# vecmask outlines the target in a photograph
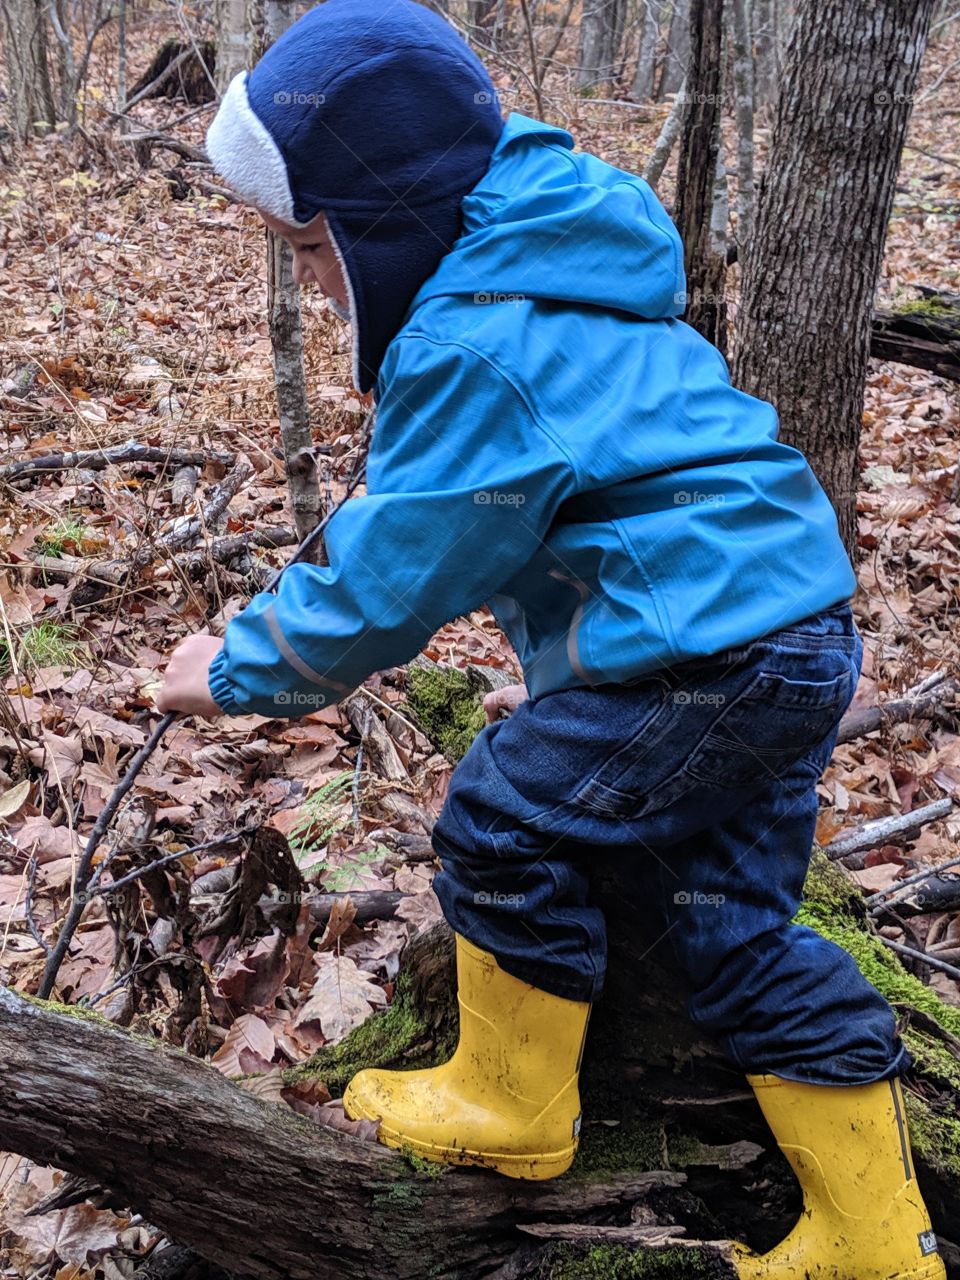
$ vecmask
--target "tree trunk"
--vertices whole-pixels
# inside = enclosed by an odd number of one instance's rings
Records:
[[[668,949],[649,946],[643,934],[644,906],[623,876],[622,861],[600,859],[593,872],[596,899],[607,915],[610,966],[607,989],[594,1010],[582,1072],[584,1119],[581,1149],[571,1174],[550,1183],[522,1183],[480,1170],[433,1169],[345,1133],[315,1126],[282,1106],[262,1101],[188,1055],[121,1032],[95,1016],[0,993],[0,1147],[94,1180],[177,1241],[237,1274],[257,1278],[415,1280],[428,1276],[477,1280],[502,1264],[501,1278],[546,1280],[563,1248],[565,1277],[596,1276],[596,1256],[576,1270],[577,1244],[549,1244],[550,1238],[603,1242],[608,1273],[628,1275],[630,1245],[686,1230],[691,1238],[722,1242],[686,1252],[682,1271],[675,1250],[652,1249],[650,1276],[731,1275],[723,1240],[735,1236],[765,1250],[790,1230],[800,1207],[799,1193],[741,1074],[692,1028],[682,1010],[683,994],[672,970],[660,966]],[[818,855],[809,880],[803,918],[854,952],[863,969],[896,1004],[915,1065],[906,1093],[920,1183],[939,1233],[950,1238],[960,1217],[960,1015],[907,973],[870,930],[862,902],[842,871]],[[455,1041],[451,934],[442,924],[407,945],[391,1008],[374,1016],[344,1042],[285,1074],[288,1085],[312,1075],[337,1093],[362,1065],[422,1066],[447,1057]]]
[[[577,85],[582,89],[591,89],[601,93],[609,90],[614,77],[614,68],[621,25],[621,0],[584,0],[580,34],[581,38],[579,62],[577,73]]]
[[[639,55],[632,88],[632,97],[638,101],[645,101],[653,98],[659,33],[660,13],[662,6],[662,0],[643,0]]]
[[[778,57],[773,0],[751,0],[750,13],[753,46],[756,63],[756,104],[758,108],[766,108],[776,102]]]
[[[321,499],[307,396],[303,352],[303,328],[299,289],[292,275],[292,250],[283,238],[268,230],[268,310],[280,428],[294,523],[300,541],[316,527],[321,517]],[[268,46],[276,41],[297,17],[295,0],[268,0],[265,9],[265,37]],[[305,559],[314,560],[317,553],[309,553]]]
[[[672,93],[677,93],[686,78],[688,90],[692,85],[692,79],[687,76],[690,52],[690,0],[672,0],[672,8],[666,54],[657,95],[660,101]]]
[[[693,0],[690,11],[690,72],[685,93],[686,114],[678,173],[675,220],[684,244],[687,302],[685,320],[723,351],[725,347],[726,311],[724,302],[726,255],[715,252],[711,227],[717,182],[721,109],[723,0]]]
[[[36,124],[43,122],[51,128],[57,119],[49,72],[46,25],[42,0],[2,0],[4,47],[11,120],[16,135],[22,139],[28,138]]]
[[[222,95],[235,75],[250,67],[253,57],[252,23],[247,0],[217,0],[215,20],[216,38],[215,73],[217,92]]]
[[[773,402],[780,414],[782,437],[805,452],[836,507],[845,544],[854,553],[858,444],[869,349],[872,304],[908,118],[935,0],[881,0],[870,6],[851,0],[800,0],[788,51],[783,86],[760,198],[755,232],[743,268],[740,326],[735,380],[744,390]]]
[[[733,73],[737,135],[737,202],[736,241],[739,253],[743,254],[752,234],[755,204],[754,181],[754,65],[748,0],[732,0],[731,17],[732,21]]]

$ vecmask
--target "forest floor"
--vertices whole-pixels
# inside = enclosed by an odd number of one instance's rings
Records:
[[[108,69],[95,62],[80,134],[43,137],[22,148],[0,140],[0,335],[0,466],[67,450],[101,452],[128,441],[203,455],[193,474],[170,462],[90,464],[17,479],[0,473],[0,982],[32,993],[68,902],[75,860],[132,752],[151,732],[160,669],[176,641],[202,627],[221,628],[250,595],[258,567],[280,565],[286,552],[256,549],[231,566],[214,560],[216,538],[290,526],[266,328],[264,234],[256,215],[215,193],[216,177],[159,147],[141,168],[134,145],[109,126]],[[192,847],[245,824],[265,823],[284,834],[312,892],[400,891],[405,896],[391,917],[357,926],[353,902],[339,907],[324,931],[311,930],[306,904],[290,939],[269,928],[242,943],[184,940],[182,914],[162,915],[147,890],[90,902],[58,981],[59,996],[207,1054],[224,1073],[272,1076],[342,1036],[389,999],[401,948],[411,932],[439,917],[425,830],[442,803],[453,764],[410,720],[403,670],[373,676],[366,686],[397,750],[402,774],[386,781],[358,752],[361,737],[337,706],[293,722],[250,717],[177,723],[156,750],[115,827],[114,875],[135,865],[145,804],[156,810],[148,847],[156,857]],[[888,701],[940,669],[960,672],[960,409],[957,386],[919,370],[873,362],[864,413],[859,582],[854,607],[866,654],[855,707]],[[960,294],[960,88],[950,70],[960,38],[949,34],[931,47],[914,110],[890,231],[877,305],[901,305],[925,286]],[[960,791],[960,736],[949,714],[886,729],[839,747],[821,786],[820,839],[825,843],[867,819],[901,814]],[[148,1226],[86,1203],[31,1219],[23,1214],[60,1176],[0,1155],[1,1273],[75,1280],[128,1276],[152,1239]],[[303,294],[309,393],[326,493],[337,498],[367,411],[349,383],[349,334],[316,293]],[[669,108],[617,106],[567,95],[548,98],[549,117],[610,162],[639,172]],[[442,664],[498,667],[519,680],[516,658],[486,609],[442,628],[425,652]],[[859,877],[868,892],[957,852],[960,810],[904,846],[874,850]],[[253,471],[218,527],[203,529],[191,561],[155,544],[203,506],[236,459],[246,457]],[[169,885],[199,912],[220,902],[234,848],[193,853],[170,865]],[[200,145],[212,111],[152,100],[135,109],[136,125]],[[201,1012],[183,1026],[176,962],[187,941],[207,967]],[[92,563],[126,561],[152,542],[143,570],[91,599]],[[922,947],[931,935],[960,952],[960,920],[925,917],[900,939]],[[960,1005],[960,985],[942,974],[930,979],[945,1000]],[[325,1099],[286,1093],[285,1099],[310,1115]],[[503,84],[504,106],[534,114],[531,104]],[[145,65],[157,30],[137,33]],[[761,119],[756,136],[762,159],[771,121]],[[391,791],[408,797],[407,807],[387,804]],[[672,199],[672,165],[659,194]]]

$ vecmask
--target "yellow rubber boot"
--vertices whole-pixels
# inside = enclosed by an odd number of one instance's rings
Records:
[[[557,1177],[569,1168],[576,1150],[580,1124],[578,1076],[590,1005],[550,995],[505,973],[491,955],[456,934],[460,1038],[451,1060],[435,1068],[409,1071],[363,1070],[352,1079],[342,1099],[346,1113],[352,1119],[381,1119],[378,1139],[389,1147],[409,1148],[427,1160],[456,1164],[484,1165],[513,1178],[541,1180]]]
[[[796,1173],[804,1195],[804,1211],[797,1226],[778,1247],[761,1256],[737,1246],[735,1262],[740,1280],[945,1280],[946,1275],[928,1215],[916,1183],[899,1079],[862,1086],[829,1087],[794,1083],[773,1075],[748,1077],[778,1143]]]

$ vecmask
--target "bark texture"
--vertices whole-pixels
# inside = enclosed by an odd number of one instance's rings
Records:
[[[675,220],[683,240],[687,295],[685,319],[722,351],[726,349],[725,254],[716,252],[712,227],[720,144],[723,0],[693,0],[690,12],[690,68],[684,89],[685,120],[678,172]]]
[[[320,1128],[282,1107],[261,1101],[188,1055],[121,1032],[97,1018],[0,992],[0,1148],[51,1163],[110,1189],[114,1203],[128,1203],[176,1240],[240,1276],[305,1280],[425,1280],[429,1277],[591,1280],[601,1276],[730,1277],[723,1241],[734,1236],[766,1250],[786,1234],[800,1211],[799,1194],[741,1074],[689,1025],[683,1010],[684,993],[668,964],[669,946],[652,946],[643,938],[644,907],[613,858],[594,866],[594,890],[607,918],[610,944],[609,986],[594,1011],[582,1075],[585,1120],[580,1153],[571,1173],[551,1183],[518,1183],[484,1171],[428,1167],[342,1132]],[[916,1066],[908,1082],[907,1102],[922,1189],[947,1253],[960,1216],[960,1015],[909,974],[872,933],[858,893],[839,869],[818,857],[802,918],[847,948],[896,1006]],[[337,1094],[360,1065],[424,1066],[447,1057],[455,1041],[451,934],[442,925],[416,938],[405,954],[392,1005],[342,1042],[287,1073],[288,1083],[313,1075]],[[679,1250],[665,1241],[683,1232],[711,1246]],[[556,1263],[556,1249],[573,1250]]]
[[[753,237],[743,267],[740,325],[734,381],[746,391],[772,401],[780,413],[782,438],[804,451],[835,505],[846,546],[854,552],[858,445],[870,339],[872,304],[910,109],[935,0],[882,0],[866,6],[855,0],[800,0],[787,52],[787,61]]]

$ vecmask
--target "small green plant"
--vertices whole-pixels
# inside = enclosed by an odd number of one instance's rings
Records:
[[[0,634],[0,674],[5,675],[14,670],[59,666],[69,667],[77,662],[79,643],[75,627],[49,620],[44,620],[13,637],[13,652],[6,637]]]
[[[59,518],[37,536],[37,541],[46,554],[55,557],[62,556],[65,551],[74,555],[80,547],[86,535],[86,527],[81,519],[67,515]]]
[[[362,867],[382,861],[389,850],[376,846],[372,849],[359,851],[342,863],[334,866],[322,856],[330,839],[350,822],[350,814],[344,809],[352,787],[354,775],[352,771],[344,771],[328,780],[304,802],[298,819],[288,836],[288,841],[297,865],[306,878],[323,877],[324,885],[329,891],[338,892],[348,886]]]

